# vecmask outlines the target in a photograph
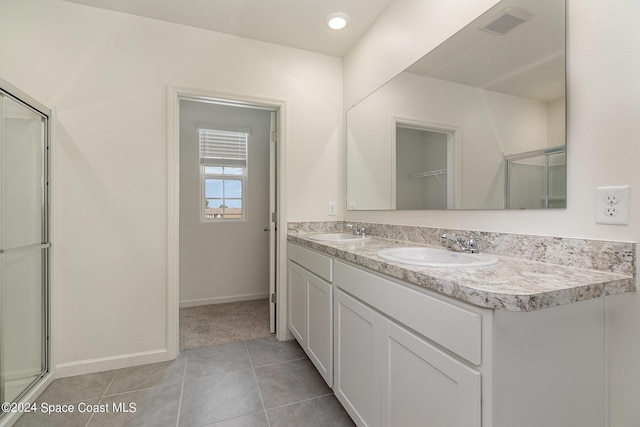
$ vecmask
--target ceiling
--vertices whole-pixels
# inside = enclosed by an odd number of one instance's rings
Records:
[[[340,57],[361,37],[392,0],[178,0],[64,0],[64,1],[126,13],[239,36]],[[348,26],[341,31],[330,30],[325,24],[326,17],[333,12],[344,12],[351,18]]]

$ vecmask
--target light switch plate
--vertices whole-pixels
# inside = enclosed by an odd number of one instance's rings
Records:
[[[603,224],[628,225],[629,219],[629,186],[610,186],[606,187],[597,187],[596,196],[596,223]]]

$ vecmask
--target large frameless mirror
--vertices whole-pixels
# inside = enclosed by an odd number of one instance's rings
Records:
[[[566,208],[566,185],[565,0],[503,0],[386,84],[347,111],[347,210],[494,209]]]

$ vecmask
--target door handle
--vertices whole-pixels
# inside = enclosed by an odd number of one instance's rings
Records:
[[[270,231],[270,227],[266,226],[267,227],[264,227],[263,231]]]

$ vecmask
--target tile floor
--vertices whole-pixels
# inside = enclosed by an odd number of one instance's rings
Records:
[[[43,402],[49,405],[70,404],[76,411],[71,414],[56,414],[44,415],[41,411],[23,415],[15,426],[215,426],[219,427],[286,426],[322,426],[333,427],[354,425],[296,341],[279,342],[273,337],[184,351],[173,361],[65,378],[55,380],[38,399],[37,406],[41,408]],[[109,412],[78,412],[86,408],[108,408]],[[114,407],[128,407],[135,404],[135,412],[114,411]]]

